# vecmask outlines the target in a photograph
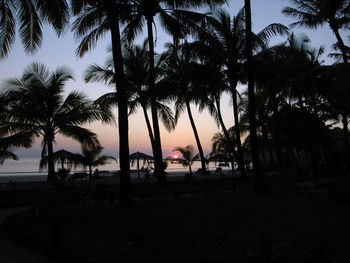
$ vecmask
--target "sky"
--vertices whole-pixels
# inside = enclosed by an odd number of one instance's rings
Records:
[[[107,92],[112,92],[112,88],[99,84],[86,84],[83,79],[83,75],[88,66],[94,63],[102,65],[108,56],[106,50],[110,41],[108,36],[97,44],[96,48],[80,59],[74,54],[79,42],[69,30],[60,38],[49,28],[45,28],[42,47],[33,55],[25,54],[21,41],[17,39],[8,57],[0,61],[0,88],[6,79],[20,76],[25,68],[33,62],[39,62],[44,64],[51,70],[61,66],[68,66],[74,73],[74,81],[69,81],[66,86],[66,94],[74,90],[82,91],[91,99],[95,99]],[[283,7],[290,6],[290,2],[286,0],[251,0],[253,31],[258,32],[271,23],[281,23],[287,26],[294,21],[281,13]],[[179,121],[175,131],[170,134],[161,126],[161,137],[164,157],[170,156],[174,148],[178,146],[183,147],[191,143],[196,148],[194,136],[187,115],[183,114]],[[129,117],[129,137],[130,153],[140,151],[151,153],[151,147],[144,119],[141,111]],[[196,107],[192,104],[192,110],[204,151],[207,155],[211,150],[211,137],[219,130],[214,121],[207,112],[199,113]],[[86,126],[96,133],[107,154],[118,157],[118,140],[117,125],[103,125],[97,121]],[[325,44],[327,54],[332,51],[331,46],[336,40],[329,28],[325,26],[316,30],[292,29],[297,34],[306,33],[311,40],[311,46],[318,47]],[[233,125],[233,114],[229,96],[225,94],[222,99],[222,110],[225,123],[228,128]],[[66,138],[57,137],[54,151],[63,148],[75,152],[80,152],[80,147],[78,143]],[[16,152],[20,157],[40,157],[40,140],[37,140],[31,149],[21,149]],[[229,4],[222,7],[232,16],[236,14],[243,6],[244,0],[231,0]],[[156,51],[161,52],[165,43],[171,41],[170,37],[157,26],[157,42]],[[271,41],[271,45],[284,42],[286,38],[277,37]],[[325,56],[325,63],[329,64],[334,62]],[[145,34],[137,39],[141,43]],[[347,41],[347,35],[342,34],[343,38]]]

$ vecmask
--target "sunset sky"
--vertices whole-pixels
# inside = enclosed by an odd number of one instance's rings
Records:
[[[60,66],[66,65],[71,68],[75,76],[75,80],[68,83],[66,87],[66,93],[76,89],[83,92],[93,100],[112,89],[102,85],[83,83],[83,73],[91,63],[102,64],[107,57],[106,49],[109,44],[109,37],[98,43],[97,47],[82,58],[76,58],[75,51],[79,41],[74,39],[73,35],[69,30],[62,38],[57,38],[54,32],[49,28],[45,28],[42,48],[34,55],[30,56],[25,54],[19,39],[17,39],[8,57],[0,62],[0,83],[8,78],[20,76],[26,66],[35,61],[45,64],[52,70]],[[290,4],[288,0],[252,0],[252,9],[253,31],[257,32],[269,24],[275,22],[288,25],[293,21],[281,13],[282,8]],[[196,145],[187,115],[185,113],[180,119],[176,130],[170,134],[161,127],[163,153],[164,157],[169,156],[175,146]],[[143,115],[140,113],[130,116],[129,127],[129,136],[130,152],[141,151],[152,153]],[[207,112],[199,113],[194,105],[191,106],[205,153],[209,153],[211,149],[211,138],[218,129],[213,120]],[[109,126],[93,123],[87,126],[97,134],[104,148],[106,153],[118,156],[118,135],[116,126]],[[294,29],[296,33],[305,33],[310,37],[312,46],[317,47],[324,44],[326,48],[325,54],[331,52],[331,45],[335,42],[335,38],[327,26],[317,30]],[[222,109],[227,127],[233,126],[233,115],[229,97],[225,95],[222,101]],[[55,150],[63,148],[75,152],[80,150],[79,144],[68,139],[58,137]],[[40,140],[31,149],[16,151],[20,157],[40,157]],[[156,50],[161,53],[164,44],[172,39],[161,30],[161,26],[157,26],[158,35]],[[229,6],[223,6],[231,15],[236,14],[243,5],[244,0],[232,0]],[[277,38],[270,42],[274,44],[283,42],[286,38]],[[333,62],[324,55],[327,64]],[[343,38],[348,41],[347,35],[342,34]],[[144,36],[140,36],[138,42],[142,41]]]

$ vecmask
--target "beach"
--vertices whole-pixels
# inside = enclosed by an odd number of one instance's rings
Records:
[[[41,171],[38,169],[39,163],[38,159],[32,158],[24,158],[19,161],[7,161],[1,169],[0,174],[0,184],[16,182],[18,183],[23,182],[46,182],[47,176],[47,171]],[[169,178],[185,176],[185,173],[189,173],[189,169],[187,167],[183,167],[181,164],[168,162],[168,166],[166,172]],[[99,171],[100,177],[105,179],[108,177],[112,177],[119,169],[119,165],[114,162],[110,162],[103,166],[96,167]],[[130,177],[133,182],[139,182],[136,164],[131,165],[130,167],[131,171]],[[218,167],[218,163],[210,162],[208,168],[209,171],[213,173]],[[86,172],[81,168],[70,168],[70,174],[71,176],[77,173]],[[193,162],[192,169],[194,175],[200,168],[200,162]],[[227,174],[229,173],[230,167],[222,167],[222,171]],[[140,170],[140,179],[144,180],[144,173]],[[109,181],[119,181],[115,178]],[[57,165],[56,172],[59,168]],[[151,170],[150,174],[154,173]],[[150,176],[150,180],[153,178]]]

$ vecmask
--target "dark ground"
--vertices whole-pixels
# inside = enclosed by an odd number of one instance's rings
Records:
[[[125,207],[111,200],[115,189],[107,186],[90,190],[88,195],[84,189],[62,189],[16,193],[18,205],[29,205],[31,209],[9,217],[2,225],[3,244],[0,249],[0,259],[1,263],[12,262],[137,262],[330,262],[348,262],[350,255],[350,204],[332,200],[329,195],[288,188],[279,189],[275,184],[272,194],[262,196],[253,194],[249,184],[238,181],[236,191],[232,191],[233,179],[221,179],[221,180],[194,182],[190,184],[174,183],[164,187],[153,185],[135,185],[136,200],[131,207]],[[6,195],[1,195],[2,201],[6,200]]]

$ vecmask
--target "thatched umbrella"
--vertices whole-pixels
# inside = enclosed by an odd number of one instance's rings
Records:
[[[64,169],[64,164],[67,163],[72,163],[76,160],[77,156],[77,155],[66,150],[62,149],[53,153],[53,157],[54,161],[61,164],[61,169]],[[48,156],[46,156],[41,160],[40,165],[40,167],[44,167],[46,165],[48,158]]]
[[[137,152],[130,154],[129,158],[133,164],[134,161],[137,161],[137,164],[138,178],[140,178],[140,174],[139,161],[142,160],[143,160],[143,165],[145,162],[149,162],[155,159],[151,156],[141,152]]]

